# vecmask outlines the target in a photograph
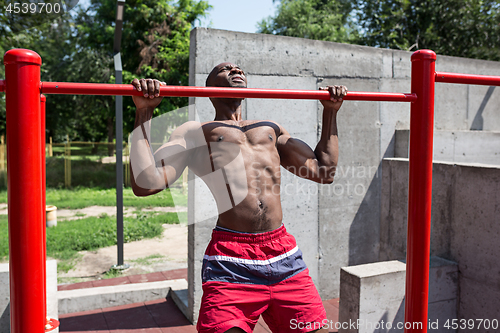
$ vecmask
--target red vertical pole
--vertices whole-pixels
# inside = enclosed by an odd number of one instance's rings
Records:
[[[44,287],[45,263],[43,259],[43,236],[42,179],[41,128],[40,103],[40,75],[41,57],[33,51],[22,49],[8,50],[4,57],[6,73],[6,100],[8,187],[9,252],[11,333],[44,333],[45,318],[44,309]]]
[[[47,286],[46,263],[46,162],[45,145],[46,115],[46,97],[42,94],[40,95],[41,127],[41,150],[42,164],[41,162],[42,178],[41,186],[42,192],[42,213],[43,223],[42,221],[43,236],[42,247],[43,253],[42,255],[45,266],[44,273],[43,296],[44,304],[44,310],[43,312],[47,318]]]
[[[407,238],[407,260],[405,310],[405,333],[416,332],[427,332],[429,270],[430,254],[431,203],[432,199],[432,168],[433,146],[434,111],[435,62],[436,54],[429,50],[419,50],[411,56],[412,65],[411,80],[411,92],[417,94],[417,101],[411,104],[410,135],[409,183],[408,217]]]

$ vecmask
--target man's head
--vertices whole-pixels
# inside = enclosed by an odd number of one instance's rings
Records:
[[[225,62],[215,66],[207,78],[206,83],[206,87],[234,87],[247,88],[247,80],[243,70],[241,70],[239,66],[229,62]]]

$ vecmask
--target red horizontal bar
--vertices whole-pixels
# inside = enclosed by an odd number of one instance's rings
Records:
[[[202,97],[227,98],[258,98],[281,99],[305,99],[326,100],[330,99],[328,91],[268,89],[244,88],[199,87],[187,86],[162,86],[160,89],[160,96]],[[135,90],[131,84],[108,84],[86,83],[46,82],[41,82],[41,93],[48,94],[72,94],[95,95],[136,95],[141,96],[142,92]],[[417,98],[416,94],[394,93],[366,92],[348,92],[344,99],[349,100],[372,101],[415,102]]]
[[[436,72],[435,81],[445,83],[467,84],[482,85],[496,86],[500,86],[500,76],[495,76],[477,75],[456,73],[440,72]]]
[[[0,80],[0,92],[4,92],[5,90],[5,80]]]

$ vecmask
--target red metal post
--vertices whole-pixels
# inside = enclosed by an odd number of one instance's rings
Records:
[[[431,200],[432,196],[432,168],[433,146],[434,111],[435,62],[436,54],[429,50],[420,50],[412,54],[411,92],[417,94],[417,101],[411,104],[410,135],[409,180],[407,243],[406,293],[405,302],[405,333],[416,332],[427,332],[429,271],[430,257]]]
[[[41,167],[42,161],[41,144],[40,87],[40,75],[41,57],[33,51],[21,49],[14,49],[7,52],[4,57],[6,72],[5,86],[6,90],[8,189],[9,258],[10,280],[10,297],[11,333],[43,333],[45,322],[44,304],[45,264],[43,256],[43,239],[42,174]]]
[[[42,247],[43,253],[42,255],[45,266],[44,273],[43,295],[44,303],[44,309],[43,313],[47,316],[47,298],[46,257],[46,170],[45,139],[46,117],[46,97],[42,94],[40,95],[41,127],[41,153],[42,161],[41,165],[42,175],[42,208],[43,210],[42,215],[43,219],[42,223],[43,235],[43,240]]]

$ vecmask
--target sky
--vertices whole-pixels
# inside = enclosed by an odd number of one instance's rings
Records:
[[[257,32],[257,22],[269,16],[274,16],[279,1],[265,0],[208,0],[209,3],[213,8],[208,12],[209,14],[206,19],[202,20],[201,24],[196,26],[208,27],[216,29],[228,30],[252,33]]]
[[[201,20],[201,23],[197,23],[196,26],[208,27],[216,29],[228,30],[252,33],[257,32],[257,23],[263,19],[275,15],[279,0],[254,0],[207,0],[212,7],[206,18]],[[79,3],[85,6],[89,6],[91,0],[80,0]]]

